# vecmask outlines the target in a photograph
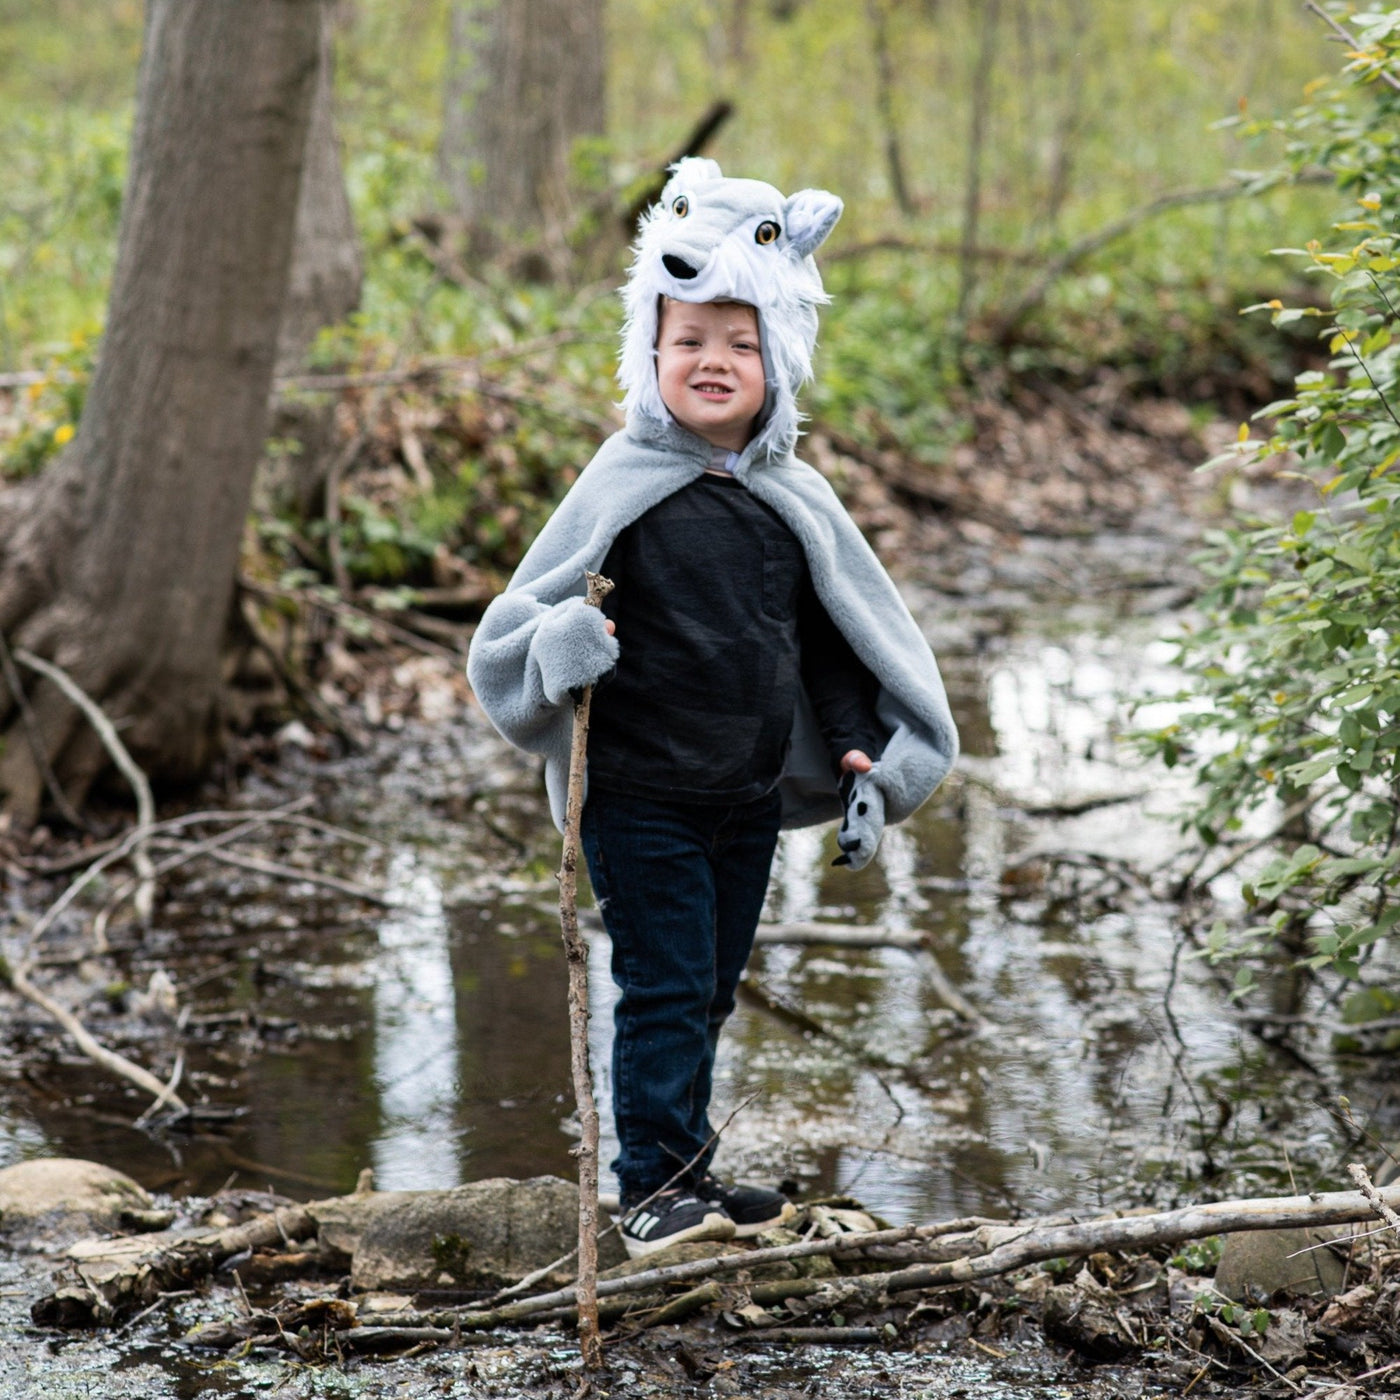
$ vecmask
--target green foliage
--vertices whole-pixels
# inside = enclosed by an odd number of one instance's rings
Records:
[[[1208,947],[1215,957],[1239,954],[1306,931],[1308,964],[1354,978],[1373,945],[1391,935],[1400,915],[1400,558],[1400,366],[1400,148],[1396,136],[1400,94],[1376,78],[1400,75],[1400,9],[1346,17],[1360,39],[1344,81],[1315,95],[1287,126],[1295,168],[1311,162],[1329,167],[1354,200],[1354,215],[1333,226],[1334,239],[1280,252],[1307,258],[1310,272],[1331,282],[1331,311],[1274,301],[1248,310],[1270,312],[1276,326],[1314,322],[1332,357],[1326,369],[1298,375],[1293,396],[1267,406],[1257,417],[1272,428],[1267,441],[1244,440],[1213,464],[1277,458],[1316,490],[1316,504],[1283,525],[1253,522],[1214,535],[1202,563],[1209,579],[1204,623],[1181,641],[1181,658],[1193,677],[1192,708],[1151,740],[1165,762],[1192,761],[1203,792],[1191,820],[1208,844],[1239,830],[1252,812],[1292,813],[1276,857],[1243,891],[1256,920],[1241,931],[1217,924]]]
[[[1175,1267],[1191,1274],[1213,1274],[1223,1253],[1224,1235],[1214,1235],[1189,1241],[1168,1261]]]
[[[1233,1302],[1215,1293],[1203,1292],[1196,1295],[1194,1302],[1197,1312],[1213,1315],[1228,1325],[1236,1327],[1242,1337],[1263,1337],[1271,1324],[1271,1315],[1267,1309]]]

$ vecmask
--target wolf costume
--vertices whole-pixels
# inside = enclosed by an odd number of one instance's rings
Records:
[[[688,158],[676,164],[659,200],[643,221],[624,294],[626,310],[619,380],[625,390],[626,427],[604,442],[528,551],[506,590],[489,605],[471,643],[467,675],[486,714],[513,745],[543,756],[552,816],[562,830],[572,725],[570,692],[607,674],[621,653],[601,611],[584,604],[584,572],[598,570],[618,533],[710,466],[712,446],[676,423],[661,399],[655,370],[659,298],[698,303],[727,299],[749,303],[757,309],[766,385],[759,430],[730,468],[751,495],[771,507],[801,544],[818,599],[879,686],[875,710],[887,739],[874,768],[848,785],[839,844],[853,869],[871,860],[886,821],[903,821],[931,795],[957,757],[957,735],[933,654],[887,574],[823,476],[792,455],[800,423],[795,394],[810,374],[819,305],[827,301],[812,254],[839,219],[842,203],[826,191],[804,190],[786,198],[765,182],[724,177],[712,160]],[[842,816],[843,802],[811,703],[800,695],[788,758],[780,783],[784,827],[807,825]]]

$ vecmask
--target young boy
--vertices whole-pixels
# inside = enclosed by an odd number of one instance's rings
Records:
[[[822,477],[791,454],[797,434],[796,390],[809,374],[822,288],[811,255],[840,216],[840,201],[818,190],[786,198],[762,182],[725,179],[713,161],[682,160],[641,230],[626,292],[628,312],[619,378],[626,388],[627,428],[604,443],[483,618],[470,650],[469,677],[488,716],[513,743],[543,755],[553,814],[562,823],[574,689],[595,683],[582,840],[597,903],[612,942],[612,974],[618,986],[612,1083],[626,1246],[634,1258],[683,1240],[756,1234],[792,1213],[779,1192],[721,1182],[708,1171],[715,1144],[707,1114],[717,1040],[753,942],[779,828],[842,816],[837,863],[860,869],[873,855],[885,820],[903,820],[930,795],[955,759],[957,740],[934,659],[893,585]],[[583,605],[584,570],[601,571],[617,585],[602,611]]]

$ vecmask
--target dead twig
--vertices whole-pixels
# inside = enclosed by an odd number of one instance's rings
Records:
[[[0,633],[0,676],[14,699],[30,750],[46,787],[57,809],[64,819],[77,829],[91,831],[92,827],[73,807],[57,778],[51,765],[34,715],[4,636]]]
[[[388,621],[337,597],[329,597],[316,590],[293,590],[255,581],[241,574],[238,580],[239,587],[248,592],[266,597],[278,598],[316,607],[333,615],[337,614],[356,619],[369,630],[378,632],[390,641],[395,641],[426,654],[443,658],[457,665],[461,663],[463,652],[458,648],[448,647]]]
[[[157,838],[153,843],[163,847],[174,846],[191,857],[205,857],[243,869],[281,879],[308,882],[385,908],[402,909],[411,907],[380,892],[356,883],[302,868],[217,848],[213,841],[202,843],[197,848],[163,838]]]
[[[348,597],[352,591],[352,583],[344,558],[344,546],[341,536],[340,487],[344,472],[352,465],[367,442],[367,435],[362,430],[334,457],[328,469],[325,481],[325,519],[327,531],[327,548],[331,567],[332,581],[339,592]]]
[[[1348,1166],[1348,1172],[1375,1211],[1396,1236],[1400,1239],[1400,1216],[1382,1197],[1372,1182],[1369,1174],[1365,1167],[1355,1162]]]
[[[173,1085],[167,1086],[144,1068],[98,1042],[75,1014],[34,985],[28,978],[27,969],[23,966],[10,968],[8,980],[12,988],[41,1009],[64,1030],[82,1052],[95,1063],[153,1096],[157,1106],[164,1102],[181,1115],[188,1114],[189,1108],[174,1092]]]
[[[249,818],[230,830],[192,845],[181,843],[180,853],[161,862],[153,868],[152,875],[156,877],[166,874],[184,864],[221,846],[243,838],[264,825],[279,820],[296,820],[289,815],[315,801],[310,795],[305,795],[278,809],[263,813],[253,813]],[[99,913],[92,930],[93,953],[103,955],[110,951],[106,931],[112,917],[134,887],[134,881],[120,887]],[[155,837],[152,844],[160,844],[160,838]]]
[[[49,679],[86,717],[114,762],[132,787],[137,803],[139,828],[150,828],[155,822],[154,802],[148,778],[134,761],[105,713],[62,669],[23,648],[14,651],[15,660]],[[141,880],[134,902],[143,925],[148,922],[153,908],[155,887],[151,863],[142,839],[133,847],[133,861]]]
[[[568,969],[568,1001],[572,1077],[581,1130],[580,1142],[574,1150],[579,1166],[579,1191],[577,1301],[580,1345],[585,1371],[596,1371],[603,1365],[597,1301],[597,1189],[599,1122],[588,1056],[588,945],[580,933],[577,915],[577,874],[592,686],[588,685],[575,702],[559,887],[560,922]],[[597,608],[614,586],[608,578],[587,572],[586,604]]]

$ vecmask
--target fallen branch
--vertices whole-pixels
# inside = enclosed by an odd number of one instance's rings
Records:
[[[48,757],[37,722],[29,703],[5,638],[0,633],[0,674],[16,705],[32,756],[55,806],[64,819],[77,829],[91,831],[91,827],[73,807],[57,778]]]
[[[762,945],[828,945],[856,948],[892,947],[908,950],[922,950],[926,947],[925,936],[916,930],[892,930],[877,926],[836,923],[795,922],[780,924],[759,924],[755,936],[755,943]]]
[[[30,1315],[38,1325],[70,1327],[112,1323],[156,1300],[160,1295],[209,1275],[223,1262],[242,1252],[310,1237],[316,1233],[316,1223],[302,1206],[285,1207],[228,1229],[183,1238],[164,1236],[153,1249],[149,1237],[80,1242],[67,1252],[78,1281],[63,1284],[33,1304]]]
[[[940,1000],[961,1019],[980,1029],[987,1024],[986,1019],[961,993],[944,971],[932,948],[928,934],[918,930],[898,931],[872,926],[813,922],[759,925],[755,941],[760,944],[829,944],[845,947],[893,947],[923,953],[925,957],[925,976]]]
[[[1225,185],[1169,192],[1147,202],[1093,233],[1078,240],[1047,261],[1040,273],[1010,309],[997,318],[993,332],[994,340],[1003,345],[1027,315],[1041,304],[1056,281],[1104,247],[1130,233],[1141,224],[1164,212],[1193,205],[1223,202],[1238,198],[1251,188],[1241,182]]]
[[[395,641],[426,654],[443,658],[458,666],[462,660],[461,649],[448,647],[388,621],[337,597],[328,597],[316,590],[293,590],[255,581],[241,574],[238,579],[238,586],[247,592],[313,606],[331,614],[352,617],[390,641]]]
[[[893,1340],[894,1333],[881,1328],[867,1327],[763,1327],[742,1331],[726,1339],[726,1345],[754,1343],[797,1345],[869,1345]]]
[[[137,802],[138,828],[150,828],[155,823],[155,808],[149,780],[132,758],[105,712],[62,669],[22,648],[14,650],[15,660],[49,679],[87,718],[109,755],[132,787]],[[155,888],[151,862],[143,838],[133,846],[133,859],[140,881],[135,900],[138,915],[143,924],[148,922],[153,908]]]
[[[1395,1235],[1400,1239],[1400,1215],[1381,1197],[1364,1166],[1352,1162],[1348,1167],[1348,1173],[1356,1183],[1361,1192],[1371,1204],[1375,1211]]]
[[[1274,1198],[1247,1198],[1186,1207],[1177,1210],[1076,1222],[1032,1220],[1013,1225],[955,1222],[849,1234],[831,1239],[736,1253],[662,1267],[598,1283],[599,1300],[754,1268],[763,1264],[824,1254],[858,1257],[868,1248],[922,1240],[944,1258],[891,1271],[843,1278],[839,1284],[860,1301],[871,1304],[886,1294],[972,1282],[1052,1259],[1080,1257],[1106,1250],[1140,1250],[1223,1233],[1368,1222],[1373,1218],[1373,1203],[1359,1191]],[[485,1312],[447,1310],[425,1315],[422,1320],[433,1325],[457,1325],[465,1330],[523,1321],[576,1303],[576,1290],[570,1287]],[[772,1286],[796,1296],[834,1282],[830,1278],[784,1280]],[[1392,1209],[1400,1205],[1400,1185],[1376,1191],[1377,1198]]]
[[[152,875],[158,877],[220,846],[238,840],[264,825],[312,803],[314,799],[308,794],[273,812],[251,814],[249,818],[230,830],[208,838],[191,846],[182,842],[180,854],[164,860],[153,868]],[[129,882],[117,890],[100,911],[94,923],[92,932],[93,952],[98,955],[104,955],[110,951],[106,931],[111,919],[134,886],[134,882]]]
[[[287,880],[311,883],[385,908],[400,909],[411,907],[380,892],[356,883],[302,868],[217,848],[212,841],[201,843],[193,850],[186,843],[157,838],[154,843],[162,847],[175,846],[186,855],[205,857],[243,869]]]
[[[175,1094],[173,1087],[164,1084],[147,1070],[97,1041],[74,1013],[39,989],[29,980],[26,968],[21,966],[9,969],[8,982],[13,989],[40,1008],[65,1031],[81,1051],[97,1064],[118,1077],[126,1080],[154,1097],[156,1107],[163,1102],[182,1115],[189,1112],[188,1106]]]

